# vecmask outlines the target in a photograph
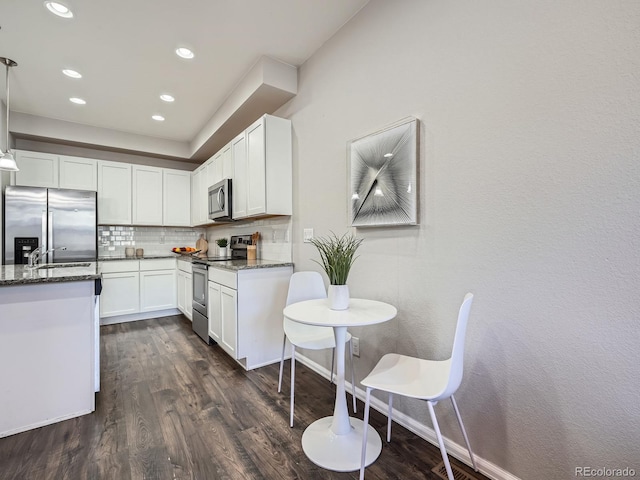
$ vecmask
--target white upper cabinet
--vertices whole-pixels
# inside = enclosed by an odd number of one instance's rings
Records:
[[[222,178],[233,179],[233,168],[232,147],[231,143],[230,143],[223,147],[221,156],[222,164]]]
[[[189,226],[191,223],[190,213],[191,195],[191,172],[185,171],[163,169],[163,224],[169,226]]]
[[[207,188],[217,183],[222,180],[222,152],[220,151],[208,161],[206,166],[207,172]]]
[[[15,172],[14,184],[21,186],[44,187],[97,191],[98,178],[97,169],[98,161],[94,159],[25,151],[16,151],[16,161],[21,171]]]
[[[59,188],[59,156],[50,154],[24,151],[15,151],[16,157],[16,161],[19,171],[15,172],[15,185],[36,187]]]
[[[163,203],[163,173],[162,168],[137,165],[133,165],[133,223],[137,225],[162,225],[163,217],[162,207]]]
[[[264,215],[292,215],[292,162],[291,121],[265,114],[232,142],[232,153],[234,169],[233,187],[234,191],[234,218],[240,218]]]
[[[247,207],[246,212],[247,216],[265,213],[266,209],[266,205],[265,138],[265,126],[263,121],[258,121],[246,130],[247,160],[247,174],[246,178],[247,198]]]
[[[191,182],[191,224],[194,226],[200,224],[200,216],[201,210],[206,207],[206,203],[202,205],[201,198],[200,179],[204,171],[201,166],[192,173]]]
[[[97,169],[98,160],[85,158],[68,156],[59,156],[59,188],[97,191],[98,178]]]
[[[132,221],[132,164],[104,161],[98,161],[98,223],[103,224],[130,225]]]
[[[244,131],[232,140],[231,145],[231,153],[234,169],[234,173],[232,185],[233,193],[232,200],[233,204],[232,213],[233,219],[247,217],[247,187],[246,183],[247,173],[247,160],[246,137]]]

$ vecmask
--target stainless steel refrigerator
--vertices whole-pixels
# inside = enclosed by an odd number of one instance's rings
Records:
[[[53,248],[49,254],[42,258],[42,263],[53,263],[95,261],[97,256],[97,193],[90,191],[14,186],[7,186],[4,193],[3,262],[6,265],[27,263],[29,253],[39,247],[43,253]]]

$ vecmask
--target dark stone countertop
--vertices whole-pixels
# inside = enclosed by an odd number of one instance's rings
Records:
[[[208,262],[210,267],[234,271],[253,269],[273,268],[282,267],[293,267],[293,263],[289,262],[275,261],[263,259],[253,260],[243,260],[218,261]]]
[[[100,279],[101,275],[98,271],[97,262],[84,262],[83,265],[89,263],[88,266],[56,267],[52,268],[29,268],[23,265],[0,265],[0,287],[42,283],[49,283],[85,281]]]
[[[172,258],[176,258],[183,259],[181,255],[173,254],[149,254],[141,256],[130,256],[130,257],[123,255],[110,256],[106,256],[98,257],[98,262],[107,261],[137,260],[158,259]]]

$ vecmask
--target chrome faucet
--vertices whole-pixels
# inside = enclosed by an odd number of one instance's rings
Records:
[[[52,248],[48,250],[41,254],[41,248],[39,247],[34,250],[28,255],[28,263],[27,267],[32,268],[37,267],[39,261],[49,253],[55,250],[66,250],[68,247],[62,247]]]

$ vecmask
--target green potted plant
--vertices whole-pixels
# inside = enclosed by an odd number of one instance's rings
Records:
[[[215,240],[216,243],[219,248],[219,255],[223,257],[228,255],[227,254],[227,250],[228,240],[227,238],[220,238]]]
[[[311,243],[317,248],[320,255],[321,261],[314,260],[323,268],[329,279],[330,284],[328,292],[328,296],[330,307],[335,310],[343,310],[348,308],[349,302],[349,292],[347,281],[350,270],[356,258],[355,253],[363,240],[355,238],[355,236],[346,233],[339,238],[333,231],[328,237],[320,237],[311,239]]]

